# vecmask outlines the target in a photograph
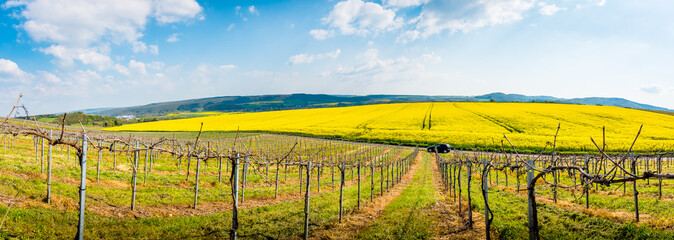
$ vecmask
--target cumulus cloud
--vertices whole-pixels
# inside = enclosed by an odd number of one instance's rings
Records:
[[[576,4],[576,8],[578,9],[592,7],[603,7],[606,3],[608,1],[604,0],[582,0],[578,3]]]
[[[202,12],[203,8],[194,0],[156,0],[152,2],[154,6],[154,10],[153,14],[157,21],[164,24],[169,23],[173,23],[188,20],[196,17],[200,20],[204,19],[203,15],[197,15]]]
[[[325,77],[333,77],[339,79],[344,79],[357,81],[364,79],[374,82],[385,82],[410,79],[417,79],[425,77],[429,75],[426,66],[430,64],[440,63],[441,58],[433,53],[423,54],[416,58],[401,57],[395,58],[381,58],[379,55],[379,50],[372,48],[357,57],[358,63],[352,66],[340,66],[331,71],[323,72],[321,75]]]
[[[98,70],[104,70],[113,66],[113,62],[109,55],[110,48],[106,45],[98,47],[83,48],[79,47],[68,47],[61,45],[52,45],[49,47],[40,49],[41,52],[55,56],[57,64],[63,67],[73,67],[76,60],[83,64],[92,66]]]
[[[179,33],[174,33],[172,34],[168,37],[166,41],[170,43],[171,43],[179,41],[178,34]]]
[[[387,9],[377,3],[369,2],[364,2],[361,0],[348,0],[337,3],[331,11],[328,16],[322,19],[324,23],[328,25],[332,28],[338,29],[342,34],[347,35],[355,34],[365,36],[371,34],[376,34],[380,32],[395,30],[401,27],[403,23],[402,18],[396,17],[395,11],[391,9]]]
[[[43,80],[48,83],[54,84],[58,84],[62,83],[62,81],[59,77],[52,73],[44,71],[38,71],[39,75],[39,78]]]
[[[328,30],[318,29],[313,29],[315,30],[311,30],[309,33],[313,38],[319,40],[323,40],[334,36],[334,31],[332,30],[326,31]]]
[[[653,86],[649,86],[641,88],[640,87],[640,91],[651,94],[659,94],[666,90],[664,88],[664,87],[656,85],[651,85]]]
[[[31,74],[27,73],[20,69],[18,65],[14,62],[10,60],[0,58],[0,82],[11,83],[26,83],[30,81],[33,76]]]
[[[335,59],[341,54],[341,50],[337,48],[337,50],[330,52],[312,55],[312,54],[304,54],[295,55],[290,57],[288,62],[292,65],[301,64],[305,64],[312,63],[313,61],[322,59],[326,58],[330,58]]]
[[[106,1],[71,0],[54,1],[50,0],[36,0],[32,1],[11,1],[3,4],[3,8],[21,7],[17,16],[23,22],[18,26],[23,29],[31,39],[37,42],[45,42],[53,45],[41,51],[47,54],[53,55],[60,64],[71,65],[76,60],[84,64],[93,66],[100,70],[104,68],[110,68],[114,66],[110,58],[110,44],[121,45],[128,44],[132,52],[158,54],[158,45],[148,45],[141,41],[148,19],[154,18],[158,23],[165,24],[189,20],[196,17],[201,18],[202,7],[194,0],[128,0]]]
[[[252,5],[248,7],[249,12],[253,15],[259,15],[259,12],[254,5]]]
[[[147,71],[145,63],[139,61],[131,60],[129,62],[129,66],[128,68],[131,72],[142,75],[146,75],[147,73]]]
[[[219,66],[220,69],[229,70],[233,70],[238,68],[237,66],[233,65],[223,65]]]
[[[534,7],[536,0],[473,0],[437,1],[430,1],[422,6],[422,10],[419,16],[409,21],[410,24],[414,24],[414,29],[410,29],[402,33],[398,38],[398,42],[406,42],[413,41],[420,38],[424,38],[447,31],[451,33],[458,32],[469,32],[480,28],[511,23],[523,19],[524,13]]]
[[[382,2],[384,6],[397,7],[403,8],[408,7],[414,7],[422,5],[430,1],[431,0],[383,0]]]
[[[539,9],[539,13],[543,15],[550,16],[560,11],[564,11],[567,9],[565,8],[561,8],[557,6],[554,4],[548,4],[541,2],[538,5],[542,7]]]

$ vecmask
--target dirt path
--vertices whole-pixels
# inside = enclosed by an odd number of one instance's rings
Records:
[[[354,239],[360,231],[367,228],[371,224],[383,213],[383,209],[392,201],[400,196],[401,192],[405,189],[412,180],[422,158],[422,152],[418,152],[414,162],[407,174],[403,176],[401,182],[392,188],[383,196],[377,198],[372,202],[367,202],[361,205],[361,209],[354,209],[351,213],[347,213],[343,218],[342,222],[334,222],[323,226],[319,229],[314,230],[312,233],[312,238],[325,239]]]
[[[465,226],[466,218],[465,220],[459,215],[458,208],[458,203],[454,202],[452,196],[445,192],[440,174],[436,164],[431,162],[432,167],[433,179],[437,201],[432,209],[427,210],[430,217],[437,220],[434,229],[434,239],[485,239],[485,234],[484,230],[485,226],[483,215],[474,211],[472,212],[473,220],[473,228],[469,229]],[[467,199],[462,199],[462,209],[466,215],[467,203]]]

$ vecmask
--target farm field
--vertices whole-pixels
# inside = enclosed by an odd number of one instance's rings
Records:
[[[201,122],[205,131],[251,131],[285,133],[360,141],[412,145],[426,145],[442,142],[447,142],[460,149],[500,149],[504,133],[520,151],[538,152],[546,146],[550,148],[558,123],[561,127],[557,139],[557,151],[581,153],[596,152],[596,148],[590,140],[590,136],[600,143],[602,136],[602,127],[606,127],[606,152],[619,151],[629,148],[642,124],[644,128],[633,150],[641,152],[655,152],[659,150],[671,148],[674,144],[674,116],[653,112],[616,107],[542,103],[490,103],[439,102],[435,103],[403,103],[330,108],[293,110],[251,113],[229,113],[197,118],[133,124],[104,129],[108,131],[198,131]]]
[[[127,239],[189,238],[212,239],[229,238],[232,228],[232,161],[215,158],[195,157],[176,157],[159,149],[187,148],[200,134],[200,149],[207,148],[214,152],[250,152],[250,158],[239,157],[238,174],[238,236],[243,239],[301,239],[304,235],[306,192],[311,193],[308,217],[308,239],[485,239],[484,201],[481,190],[483,181],[487,182],[493,221],[490,228],[491,238],[520,239],[527,237],[527,194],[517,189],[526,189],[524,172],[491,170],[485,179],[478,159],[490,159],[494,166],[515,158],[514,154],[496,155],[492,153],[460,152],[436,155],[404,147],[256,133],[153,133],[121,134],[99,133],[88,151],[85,227],[86,238]],[[558,183],[575,187],[557,190],[557,203],[550,184],[538,183],[536,190],[541,239],[668,239],[674,237],[674,216],[667,210],[674,207],[671,180],[639,180],[633,187],[639,191],[640,222],[634,220],[635,211],[631,184],[591,185],[587,209],[578,176],[560,173]],[[49,147],[28,137],[4,135],[0,152],[0,214],[7,214],[0,231],[0,237],[24,239],[45,238],[71,238],[77,231],[80,167],[74,152],[62,147],[53,147],[50,202],[47,201]],[[138,152],[135,201],[132,201],[134,155],[123,151],[126,147],[120,141],[115,148],[110,142],[123,136],[145,144],[171,140]],[[639,171],[659,168],[661,173],[674,172],[674,158],[668,153],[657,159],[649,155],[637,156]],[[557,161],[581,166],[585,155],[559,155]],[[589,166],[589,172],[601,172],[602,161]],[[536,160],[539,167],[550,163],[550,155]],[[470,169],[464,156],[473,159]],[[308,173],[305,168],[310,161],[313,167]],[[466,224],[472,219],[472,229]]]

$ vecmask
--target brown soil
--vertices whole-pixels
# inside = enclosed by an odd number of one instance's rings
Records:
[[[402,192],[412,180],[422,156],[420,151],[407,174],[403,176],[401,182],[393,187],[383,196],[378,197],[372,202],[367,202],[361,205],[361,209],[356,209],[344,215],[341,222],[333,222],[322,226],[311,233],[311,238],[322,239],[354,239],[359,232],[367,228],[370,224],[374,223],[379,216],[383,214],[383,210],[390,202],[399,197]]]
[[[469,229],[466,224],[468,220],[466,210],[468,209],[467,200],[462,198],[461,206],[464,216],[460,216],[458,209],[459,205],[453,201],[453,197],[443,190],[444,189],[441,177],[436,164],[432,163],[433,177],[437,201],[432,209],[427,210],[429,215],[436,220],[434,227],[434,239],[485,239],[485,225],[484,216],[474,211],[472,212],[473,220],[473,228]],[[492,229],[492,238],[496,238]]]

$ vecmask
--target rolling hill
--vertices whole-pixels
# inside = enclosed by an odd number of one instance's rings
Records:
[[[94,110],[90,110],[85,113],[109,116],[131,115],[138,116],[156,116],[179,112],[200,112],[207,111],[230,112],[253,112],[298,109],[365,105],[370,104],[416,102],[487,102],[491,101],[498,102],[551,102],[575,104],[614,106],[650,110],[669,111],[669,109],[638,103],[620,98],[580,98],[568,99],[545,96],[528,96],[516,94],[493,93],[479,96],[434,96],[412,95],[369,95],[363,96],[341,95],[311,94],[269,95],[253,96],[230,96],[196,99],[168,102],[156,103],[140,106]]]

